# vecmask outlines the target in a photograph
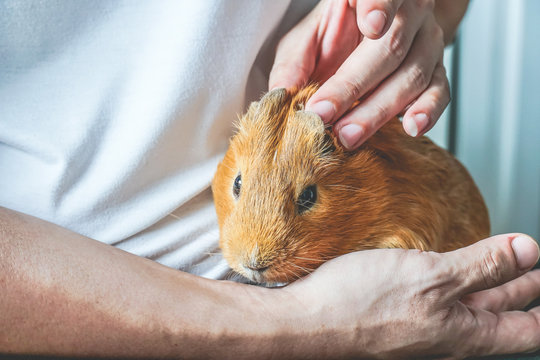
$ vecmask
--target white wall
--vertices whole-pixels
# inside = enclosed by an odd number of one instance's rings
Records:
[[[455,91],[457,128],[456,151],[458,158],[467,166],[483,193],[489,208],[493,233],[514,232],[525,232],[539,239],[540,235],[540,0],[473,0],[461,28],[457,69],[457,84],[453,84]]]

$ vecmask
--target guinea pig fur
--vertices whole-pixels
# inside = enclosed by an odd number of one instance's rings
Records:
[[[220,231],[220,247],[231,268],[254,282],[267,284],[289,282],[307,274],[329,259],[358,250],[378,248],[411,248],[444,252],[468,245],[489,235],[489,220],[486,206],[474,182],[464,167],[449,153],[424,137],[413,138],[405,134],[398,119],[391,120],[356,151],[348,152],[343,149],[332,132],[326,129],[318,115],[303,110],[307,99],[318,89],[315,84],[299,90],[275,89],[263,96],[259,102],[253,102],[237,124],[237,132],[231,139],[230,146],[216,172],[212,186]]]

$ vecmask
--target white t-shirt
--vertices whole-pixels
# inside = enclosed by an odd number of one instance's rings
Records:
[[[20,0],[0,2],[0,205],[47,220],[92,238],[175,268],[212,278],[223,278],[230,271],[219,254],[217,224],[209,186],[217,165],[227,147],[233,122],[249,103],[267,89],[267,78],[277,40],[313,6],[313,1],[239,0],[205,1],[107,1]]]

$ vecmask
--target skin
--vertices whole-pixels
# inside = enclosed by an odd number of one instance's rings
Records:
[[[335,125],[334,130],[345,147],[350,150],[358,147],[385,123],[398,114],[403,114],[403,127],[410,136],[421,136],[433,126],[448,104],[450,97],[448,82],[442,60],[445,45],[452,41],[458,25],[465,12],[468,2],[464,0],[324,0],[280,41],[269,81],[269,88],[301,86],[312,80],[323,84],[306,105],[306,110],[316,112],[326,123]],[[359,100],[359,105],[351,109],[354,103]]]
[[[540,270],[527,272],[538,259],[539,251],[535,242],[527,236],[514,234],[496,236],[459,250],[444,254],[397,249],[371,250],[348,254],[328,262],[307,277],[281,289],[271,289],[222,281],[207,280],[171,269],[26,215],[0,208],[0,353],[24,353],[75,356],[262,359],[271,358],[340,358],[350,356],[389,358],[435,355],[459,358],[472,355],[540,350],[540,306],[526,312],[514,311],[540,295]]]

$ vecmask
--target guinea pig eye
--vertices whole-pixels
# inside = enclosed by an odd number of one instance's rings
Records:
[[[297,201],[298,211],[299,214],[301,214],[308,210],[316,203],[317,199],[317,190],[316,185],[311,185],[304,189],[304,190],[300,195]]]
[[[236,198],[240,197],[239,196],[242,183],[241,175],[238,175],[235,180],[233,186],[233,193]]]

